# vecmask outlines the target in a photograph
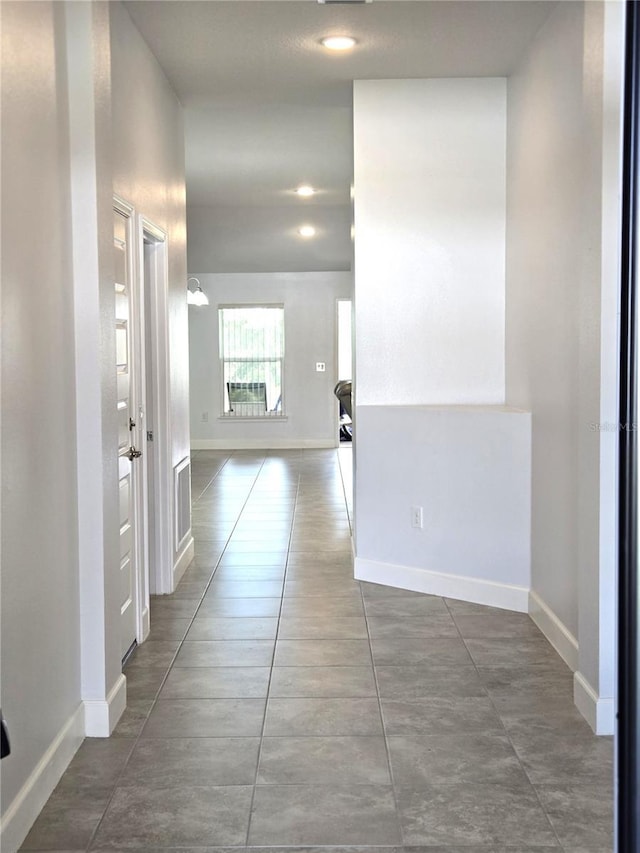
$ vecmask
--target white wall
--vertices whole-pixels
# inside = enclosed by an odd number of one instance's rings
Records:
[[[79,744],[83,723],[80,707],[80,646],[75,439],[75,390],[72,265],[69,223],[70,207],[68,127],[63,9],[58,3],[2,3],[2,516],[1,705],[8,723],[14,754],[1,762],[3,831],[2,848],[8,851],[22,840],[26,819],[20,811],[25,789],[33,785],[39,762],[48,753],[52,765],[42,769],[43,783],[35,788],[36,809]],[[58,738],[61,749],[48,752]]]
[[[504,400],[504,286],[506,81],[502,79],[356,81],[354,85],[355,193],[356,345],[357,376],[356,401],[358,405],[445,404],[501,404]]]
[[[216,275],[195,272],[210,300],[208,307],[190,309],[191,416],[192,446],[196,448],[217,447],[271,447],[334,446],[337,439],[337,419],[338,405],[332,389],[337,381],[337,299],[352,297],[352,275],[342,272],[239,274]],[[235,303],[284,304],[285,332],[284,395],[286,420],[269,419],[262,422],[245,422],[220,419],[222,400],[217,305]],[[327,365],[324,373],[315,372],[315,364],[320,361]],[[207,413],[208,423],[203,422],[203,413]]]
[[[616,423],[616,374],[617,206],[621,31],[620,9],[609,3],[606,22],[604,4],[560,3],[545,24],[509,84],[506,357],[507,402],[533,411],[532,600],[535,617],[576,673],[576,700],[594,727],[604,731],[613,726],[615,543],[615,433],[596,429],[600,422]]]
[[[172,415],[171,434],[172,460],[174,466],[189,453],[189,425],[188,320],[186,300],[186,227],[183,114],[182,107],[157,61],[120,3],[111,3],[112,54],[114,191],[135,207],[137,212],[168,233],[169,323],[171,357],[170,392]]]
[[[530,414],[500,407],[359,406],[357,428],[356,577],[521,611],[527,611],[530,579],[530,467],[531,423]],[[423,509],[423,530],[412,527],[412,506]]]
[[[2,526],[2,709],[9,723],[13,754],[2,762],[2,850],[16,851],[85,734],[108,734],[122,709],[124,698],[119,636],[117,440],[113,295],[112,163],[116,162],[117,190],[169,232],[170,324],[173,345],[171,371],[173,459],[189,453],[184,179],[180,106],[151,54],[119,4],[19,3],[2,3],[2,290],[2,451],[3,473]],[[117,67],[111,80],[110,22]],[[117,125],[116,145],[112,133],[112,113]]]
[[[532,585],[571,632],[578,637],[577,451],[580,430],[578,352],[580,328],[579,308],[582,272],[581,206],[582,202],[582,4],[576,3],[562,4],[542,30],[530,55],[509,82],[507,301],[507,399],[510,404],[531,408],[534,415],[533,448]],[[599,378],[596,370],[593,380],[597,389]]]
[[[504,79],[416,80],[357,81],[354,85],[355,185],[356,442],[355,511],[356,574],[359,578],[516,609],[525,609],[529,577],[529,415],[504,410],[504,399],[506,83]],[[425,530],[418,533],[410,527],[410,508],[416,504],[425,508]]]

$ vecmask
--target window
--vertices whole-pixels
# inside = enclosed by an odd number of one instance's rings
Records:
[[[283,416],[282,389],[284,350],[284,310],[282,306],[225,306],[219,308],[220,350],[222,373],[223,417],[273,418]]]

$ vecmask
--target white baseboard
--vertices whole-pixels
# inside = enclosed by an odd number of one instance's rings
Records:
[[[191,450],[249,450],[308,449],[326,449],[338,447],[335,439],[301,439],[265,438],[263,439],[221,439],[191,440]]]
[[[355,579],[435,595],[521,612],[527,612],[529,590],[525,588],[468,577],[461,577],[412,567],[389,564],[355,557]]]
[[[179,554],[173,566],[173,585],[172,589],[175,590],[178,584],[185,572],[187,568],[194,558],[195,543],[190,530],[187,535],[186,542]]]
[[[33,824],[61,778],[84,738],[85,724],[85,706],[81,704],[58,733],[25,783],[5,812],[0,822],[0,848],[3,853],[15,853],[22,844]]]
[[[549,642],[574,674],[579,667],[578,642],[575,637],[547,604],[535,591],[531,590],[529,596],[528,613]]]
[[[574,702],[580,713],[584,716],[596,735],[613,735],[615,731],[615,714],[614,699],[610,697],[600,697],[581,672],[574,672]]]
[[[85,716],[85,733],[87,737],[101,738],[110,736],[126,707],[126,677],[121,674],[105,699],[93,700],[84,700]]]

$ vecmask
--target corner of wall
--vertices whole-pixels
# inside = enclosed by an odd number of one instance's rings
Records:
[[[615,731],[615,705],[613,697],[601,697],[583,675],[579,672],[574,672],[574,701],[577,708],[589,724],[596,735],[613,735]]]
[[[534,622],[549,642],[574,674],[578,668],[579,661],[578,652],[578,641],[571,632],[558,617],[548,604],[533,589],[529,593],[528,612]]]
[[[84,699],[85,717],[85,736],[101,738],[110,736],[126,707],[126,677],[121,674],[105,699],[96,700]]]

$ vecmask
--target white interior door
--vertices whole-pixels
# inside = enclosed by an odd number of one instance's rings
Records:
[[[119,495],[120,515],[119,519],[120,561],[119,570],[121,651],[123,659],[137,640],[138,608],[137,581],[139,549],[138,545],[139,527],[136,522],[136,503],[135,499],[138,451],[135,446],[137,408],[135,399],[134,362],[135,355],[134,336],[135,306],[132,293],[133,288],[131,236],[132,232],[130,216],[116,208],[114,214],[115,308],[118,435]]]

